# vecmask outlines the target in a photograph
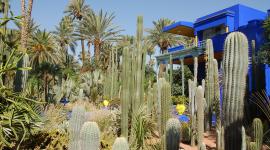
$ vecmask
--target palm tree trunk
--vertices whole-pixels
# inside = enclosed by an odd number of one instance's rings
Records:
[[[84,39],[81,39],[81,43],[82,53],[81,60],[82,58],[82,63],[84,66],[85,60],[85,50]]]
[[[99,62],[100,52],[100,40],[99,39],[95,39],[94,43],[95,55],[95,60],[96,66],[99,66]]]

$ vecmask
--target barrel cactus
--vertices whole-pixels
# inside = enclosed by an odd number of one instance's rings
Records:
[[[80,144],[79,142],[80,140],[80,131],[85,121],[85,110],[84,106],[80,105],[75,105],[72,110],[72,114],[71,118],[69,122],[69,127],[70,137],[69,150],[77,150]]]
[[[127,138],[121,137],[118,138],[117,137],[113,145],[112,150],[129,150],[129,145],[126,139]]]
[[[253,131],[253,135],[254,141],[256,145],[256,149],[259,150],[262,148],[263,136],[263,126],[261,120],[259,118],[255,118],[253,121],[252,125]]]
[[[97,123],[93,122],[85,122],[82,127],[82,128],[80,132],[80,140],[81,138],[80,144],[81,150],[99,150],[100,144],[100,131],[98,126]]]
[[[223,58],[223,106],[222,111],[223,119],[223,123],[225,131],[225,150],[241,149],[241,142],[242,144],[241,135],[241,128],[243,123],[242,121],[244,113],[244,100],[246,85],[246,79],[248,68],[248,42],[247,38],[243,33],[237,32],[233,32],[228,35],[225,41],[225,44]]]
[[[174,118],[171,118],[167,121],[166,126],[166,134],[165,138],[166,144],[165,143],[166,147],[166,150],[177,150],[179,149],[180,137],[180,123],[178,119]]]

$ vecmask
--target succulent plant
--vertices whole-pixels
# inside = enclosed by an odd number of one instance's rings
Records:
[[[171,118],[167,121],[166,126],[166,135],[165,137],[166,141],[165,139],[166,146],[166,150],[177,150],[179,149],[180,137],[180,123],[178,119],[174,118]]]
[[[197,138],[198,144],[201,148],[203,141],[204,125],[204,95],[202,86],[198,86],[200,87],[197,87],[196,92],[195,99],[198,104],[198,108],[197,113],[198,117],[197,122],[198,133]]]
[[[242,145],[241,150],[247,150],[246,141],[246,136],[245,129],[242,125]]]
[[[259,118],[255,118],[253,121],[252,125],[253,131],[253,138],[256,145],[256,149],[259,150],[262,148],[263,136],[263,127],[262,122]]]
[[[248,68],[248,42],[247,38],[243,33],[237,32],[233,32],[228,35],[225,41],[225,45],[223,57],[223,106],[222,111],[223,119],[222,125],[224,125],[225,133],[224,132],[225,140],[225,150],[241,149],[241,135],[242,120],[244,115],[244,99],[246,87],[246,79]]]
[[[22,70],[20,69],[16,71],[16,74],[14,82],[14,91],[16,92],[20,92],[24,90],[25,89],[28,77],[28,70]],[[20,68],[25,68],[29,67],[29,55],[26,53],[25,53],[22,58],[18,63],[17,66]]]
[[[121,137],[118,138],[117,137],[113,145],[112,150],[129,150],[129,145],[126,139],[127,138]]]
[[[81,131],[80,132],[80,144],[81,150],[99,150],[100,144],[100,131],[98,126],[97,123],[93,122],[85,122],[82,127]]]
[[[80,145],[80,132],[83,125],[86,119],[85,118],[85,110],[84,106],[80,105],[77,105],[73,107],[72,112],[71,118],[69,122],[69,128],[70,138],[69,149],[72,150],[77,150],[77,149]]]

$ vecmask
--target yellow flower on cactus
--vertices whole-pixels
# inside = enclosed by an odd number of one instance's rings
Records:
[[[176,109],[178,114],[181,115],[185,112],[186,108],[185,105],[181,104],[177,104]]]
[[[103,104],[106,108],[109,104],[109,101],[108,100],[104,100],[103,103]]]

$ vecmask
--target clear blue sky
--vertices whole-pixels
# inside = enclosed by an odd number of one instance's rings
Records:
[[[122,32],[125,34],[135,34],[136,26],[136,17],[143,14],[144,18],[145,27],[149,29],[152,25],[152,21],[164,17],[169,18],[176,21],[180,20],[189,21],[193,21],[197,18],[210,13],[233,5],[239,3],[256,8],[260,10],[265,11],[270,8],[270,0],[86,0],[87,4],[88,4],[96,11],[101,9],[105,10],[109,12],[114,12],[116,16],[114,23],[126,31]],[[51,31],[55,29],[55,27],[58,23],[63,15],[63,12],[67,5],[69,0],[34,0],[33,13],[33,17],[38,24],[39,24],[41,28],[45,28]],[[20,12],[20,0],[11,0],[11,9],[15,12],[18,16]]]
[[[114,23],[119,26],[125,31],[121,32],[124,34],[134,35],[136,32],[136,19],[138,15],[144,15],[144,24],[145,28],[152,28],[152,21],[157,20],[160,18],[168,18],[177,21],[193,21],[197,18],[222,9],[239,3],[264,11],[270,9],[270,0],[86,0],[87,4],[91,6],[91,8],[97,11],[101,9],[115,14],[116,16]],[[39,24],[41,29],[45,28],[49,31],[53,31],[55,27],[59,22],[64,15],[63,12],[68,4],[69,0],[34,0],[33,12],[32,15],[37,24]],[[20,14],[20,0],[11,0],[11,9],[16,15]],[[77,49],[77,55],[81,49],[79,43]],[[157,50],[155,55],[159,55],[159,51]]]

